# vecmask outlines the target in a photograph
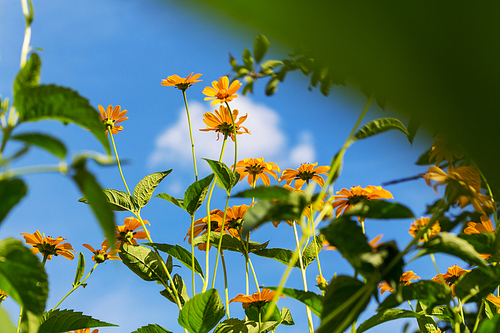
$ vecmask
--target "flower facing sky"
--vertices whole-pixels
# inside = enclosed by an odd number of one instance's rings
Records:
[[[116,226],[116,239],[118,242],[117,247],[120,247],[122,242],[129,244],[137,245],[136,239],[147,239],[146,231],[139,229],[142,225],[138,219],[131,217],[128,218],[125,218],[123,226]],[[145,225],[150,223],[146,220],[144,220]]]
[[[335,200],[332,204],[333,208],[337,208],[335,213],[337,217],[340,216],[343,211],[347,211],[354,205],[358,203],[366,200],[387,199],[393,199],[393,195],[388,191],[379,186],[368,185],[365,189],[358,185],[359,186],[353,187],[349,190],[345,188],[337,192],[337,195],[332,198]]]
[[[436,166],[439,166],[444,158],[450,163],[452,163],[454,158],[460,159],[464,156],[461,150],[453,144],[453,142],[449,140],[444,136],[439,134],[434,138],[434,142],[431,149],[429,153],[430,154],[429,163],[435,157],[436,162]]]
[[[41,233],[37,230],[34,234],[24,233],[19,234],[23,235],[27,244],[34,246],[30,249],[34,254],[41,253],[46,260],[51,260],[53,255],[56,256],[61,255],[66,258],[70,260],[74,260],[74,255],[71,251],[75,251],[70,243],[61,243],[67,239],[64,239],[60,236],[54,239],[50,236],[46,237],[43,233],[43,238]]]
[[[322,166],[316,167],[318,163],[311,164],[307,163],[303,163],[297,170],[293,169],[287,169],[283,171],[283,173],[279,179],[280,182],[286,180],[287,185],[290,185],[293,180],[295,180],[295,188],[300,189],[304,183],[309,183],[310,180],[312,180],[319,184],[322,188],[324,185],[324,181],[320,174],[327,175],[329,170],[330,170],[330,166]]]
[[[227,76],[219,77],[219,81],[212,81],[212,87],[205,87],[202,93],[208,96],[204,98],[205,101],[212,100],[211,105],[215,105],[218,103],[231,102],[235,98],[239,96],[235,94],[242,85],[238,80],[233,81],[229,87],[229,80]]]
[[[461,275],[468,273],[471,270],[466,270],[461,268],[457,265],[448,268],[447,273],[443,274],[439,274],[432,278],[432,281],[439,282],[441,283],[441,280],[440,275],[446,283],[450,288],[452,292],[453,297],[457,297],[456,296],[454,291],[455,283]]]
[[[111,248],[108,244],[108,240],[104,240],[101,245],[101,249],[99,249],[95,250],[93,247],[88,244],[83,244],[83,246],[87,248],[89,250],[94,254],[92,258],[93,261],[97,263],[101,263],[106,261],[107,260],[121,260]]]
[[[109,129],[113,135],[118,133],[118,131],[123,131],[123,127],[115,125],[116,124],[124,121],[128,119],[128,117],[124,117],[128,111],[126,110],[121,111],[121,106],[118,105],[114,107],[110,104],[105,111],[102,105],[98,105],[99,110],[101,115],[101,118],[105,126],[107,135]]]
[[[167,79],[162,79],[161,85],[166,86],[174,86],[178,89],[184,91],[188,89],[192,84],[203,81],[201,80],[197,80],[198,78],[202,76],[202,74],[197,74],[193,75],[194,73],[195,72],[191,72],[186,78],[182,78],[175,74],[167,77]]]
[[[422,218],[416,220],[411,226],[409,230],[410,236],[411,234],[414,238],[416,237],[418,232],[419,232],[419,229],[425,226],[429,223],[430,219],[426,217],[420,217]],[[436,221],[431,228],[427,230],[427,235],[423,235],[424,238],[420,238],[419,241],[421,242],[425,242],[425,241],[430,239],[440,233],[441,229],[440,225],[438,221]]]
[[[400,283],[406,286],[414,282],[411,280],[414,280],[422,279],[413,272],[414,271],[406,271],[408,272],[404,272],[400,278]],[[394,291],[390,285],[385,281],[382,281],[378,286],[380,289],[380,293],[382,294],[388,291],[392,293]]]
[[[244,309],[251,307],[256,307],[260,308],[264,306],[268,303],[272,301],[275,295],[275,291],[263,288],[262,291],[255,292],[251,295],[247,295],[239,294],[234,298],[229,301],[229,303],[234,302],[241,302]],[[285,297],[283,294],[278,297]]]
[[[220,104],[219,110],[215,110],[215,114],[207,112],[203,115],[203,120],[207,127],[204,129],[200,129],[200,131],[215,131],[217,134],[217,140],[219,139],[219,135],[222,133],[225,137],[230,136],[233,141],[235,140],[234,135],[234,128],[232,124],[232,120],[230,111],[224,106]],[[236,129],[236,134],[242,134],[244,133],[251,134],[249,130],[246,127],[240,126],[247,118],[248,114],[246,114],[237,120],[238,114],[239,116],[239,111],[236,109],[232,112],[234,120]]]
[[[255,158],[246,159],[239,161],[236,165],[236,170],[240,175],[239,181],[243,180],[247,175],[249,185],[253,187],[257,180],[261,178],[265,185],[270,186],[270,180],[268,174],[273,176],[277,181],[278,177],[278,174],[282,172],[276,163],[268,162],[269,163],[264,162],[264,157],[261,158]]]

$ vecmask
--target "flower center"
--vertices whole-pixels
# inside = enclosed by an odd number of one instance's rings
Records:
[[[301,179],[305,181],[307,181],[311,180],[316,173],[317,172],[311,171],[302,171],[304,172],[300,172],[297,176],[296,179]]]
[[[348,200],[348,205],[354,205],[362,201],[368,200],[367,196],[365,195],[352,195]]]
[[[120,233],[119,237],[117,237],[119,241],[125,242],[129,244],[132,244],[132,240],[134,239],[135,232],[133,232],[133,230],[126,229],[128,230],[124,231],[120,232]]]
[[[45,257],[50,256],[48,255],[53,255],[57,256],[58,255],[57,252],[56,245],[50,244],[45,241],[42,242],[44,243],[38,244],[36,246],[39,250],[41,254]]]
[[[97,250],[94,255],[94,259],[96,263],[100,263],[104,262],[107,258],[107,254],[102,250]]]
[[[190,83],[178,83],[177,85],[176,83],[176,88],[178,88],[180,90],[184,91],[188,89],[191,85]]]
[[[265,167],[258,164],[252,164],[254,165],[246,166],[245,169],[247,172],[248,173],[253,175],[254,176],[259,174],[262,173],[265,168]]]
[[[114,127],[115,122],[116,121],[110,118],[107,118],[103,120],[103,123],[106,129],[109,129]]]
[[[225,135],[225,136],[229,136],[229,135],[233,134],[233,128],[232,124],[230,124],[223,122],[225,123],[220,124],[217,129],[216,132],[219,132]]]
[[[221,100],[223,100],[229,96],[228,91],[224,89],[220,89],[217,93],[216,97]]]

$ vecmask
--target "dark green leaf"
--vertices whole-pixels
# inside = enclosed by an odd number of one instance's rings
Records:
[[[74,310],[57,310],[45,312],[43,316],[41,325],[38,333],[55,333],[71,331],[87,328],[118,326],[118,325],[107,323],[83,314],[82,312],[74,312]]]
[[[278,322],[270,321],[262,322],[259,332],[258,322],[250,321],[245,321],[233,318],[220,322],[214,331],[214,333],[265,333],[270,331],[276,328],[280,323]]]
[[[41,323],[40,323],[42,315],[40,314],[34,314],[33,312],[29,311],[24,311],[22,317],[20,328],[23,333],[39,333],[39,328]]]
[[[482,321],[477,332],[478,333],[484,333],[499,332],[500,330],[500,315],[497,315],[491,319],[486,319]]]
[[[323,296],[309,291],[307,292],[301,290],[289,288],[284,288],[282,292],[285,295],[301,302],[308,306],[311,310],[316,316],[320,317],[323,310]],[[277,287],[268,287],[266,289],[277,290]]]
[[[228,234],[224,234],[222,239],[222,243],[221,247],[223,250],[227,250],[245,253],[245,250],[241,241],[237,238]],[[269,242],[261,243],[250,241],[248,243],[248,252],[250,253],[261,250],[266,248]],[[211,232],[210,237],[210,243],[217,247],[219,246],[220,232]],[[206,243],[208,234],[204,234],[195,238],[193,242],[194,246],[196,246],[202,243]]]
[[[35,145],[53,154],[59,158],[63,160],[66,156],[67,152],[66,148],[63,143],[59,140],[51,136],[45,134],[37,133],[25,133],[12,136],[11,135],[11,139],[23,142],[30,145]]]
[[[183,200],[184,199],[175,198],[166,193],[161,193],[155,196],[156,197],[166,200],[181,208],[184,209]]]
[[[82,278],[85,271],[85,260],[84,255],[81,251],[79,254],[79,259],[74,281],[72,285],[74,287],[79,283]]]
[[[481,302],[481,300],[493,292],[498,285],[498,283],[500,276],[500,268],[497,266],[488,266],[489,273],[479,269],[475,269],[468,273],[461,276],[459,280],[455,284],[455,294],[464,302]]]
[[[442,284],[437,282],[427,280],[423,280],[402,287],[402,298],[398,299],[398,295],[394,293],[391,294],[382,302],[377,310],[378,311],[399,306],[403,301],[419,300],[429,307],[432,307],[443,304],[447,304],[452,299],[450,289]]]
[[[244,48],[242,55],[243,63],[244,61],[245,68],[251,71],[253,70],[253,66],[254,60],[251,55],[250,51],[248,49]]]
[[[36,121],[48,119],[54,119],[66,123],[72,122],[85,128],[90,130],[97,139],[102,143],[108,154],[111,154],[109,143],[105,133],[103,124],[99,114],[94,108],[89,105],[88,100],[82,97],[75,91],[68,88],[53,85],[42,85],[31,87],[24,87],[19,91],[15,97],[14,104],[19,114],[19,122]]]
[[[131,196],[127,192],[111,189],[103,189],[103,193],[104,193],[109,203],[112,210],[119,211],[134,211],[135,209]],[[86,197],[81,197],[78,201],[89,204]]]
[[[188,300],[180,311],[178,321],[180,325],[192,333],[205,333],[210,331],[224,317],[225,311],[218,292],[216,289],[211,289],[206,292],[195,295],[192,299]]]
[[[294,252],[288,249],[276,248],[267,248],[265,249],[264,249],[253,252],[256,255],[276,260],[288,266],[291,262],[293,255]],[[300,268],[300,264],[298,260],[298,258],[294,266]]]
[[[173,245],[162,243],[164,244],[156,243],[147,243],[143,245],[152,246],[161,251],[164,252],[177,259],[188,268],[191,269],[192,267],[192,254],[188,250],[183,247],[179,245]],[[195,271],[203,277],[203,272],[201,267],[198,261],[195,256],[194,261],[194,267]]]
[[[232,197],[243,198],[254,198],[260,200],[285,199],[291,192],[280,186],[265,186],[260,186],[239,192]]]
[[[310,263],[314,261],[321,250],[323,246],[322,244],[325,239],[324,235],[319,234],[321,235],[316,236],[312,242],[303,250],[302,255],[302,259],[304,267],[304,268],[308,266]]]
[[[202,204],[208,192],[210,184],[214,177],[214,173],[204,178],[195,182],[189,186],[184,195],[183,206],[186,211],[191,215],[195,213],[199,208]]]
[[[0,308],[0,332],[7,333],[16,333],[16,329],[10,320],[9,315],[7,312]]]
[[[416,312],[400,309],[387,309],[379,312],[361,324],[355,331],[360,333],[365,331],[377,325],[381,324],[385,322],[402,318],[419,318],[422,316]]]
[[[181,276],[177,274],[176,273],[173,277],[174,284],[178,294],[180,303],[183,305],[189,300],[189,298],[185,284]],[[173,303],[176,304],[175,294],[171,285],[171,284],[162,291],[160,291],[160,294],[165,297]]]
[[[259,320],[259,310],[257,307],[251,306],[246,309],[245,308],[245,313],[249,320],[258,322]],[[282,320],[281,313],[277,306],[274,306],[274,308],[273,312],[268,319],[268,321],[270,321],[281,322]],[[264,316],[267,312],[268,309],[271,305],[271,303],[267,303],[262,307],[260,309],[261,318],[264,318]]]
[[[227,167],[224,163],[213,160],[203,159],[207,161],[212,170],[215,175],[217,180],[226,191],[229,194],[231,190],[236,184],[238,180],[235,175],[231,169]]]
[[[389,130],[396,129],[400,131],[409,136],[409,134],[405,126],[398,119],[394,118],[380,118],[371,121],[365,125],[357,132],[352,140],[353,142],[358,140],[367,138]]]
[[[150,324],[146,326],[143,326],[140,328],[132,332],[133,333],[172,333],[172,332],[167,330],[160,326],[156,324]]]
[[[417,322],[421,332],[428,332],[437,331],[438,327],[435,322],[432,316],[425,315],[417,319]],[[422,304],[422,302],[417,301],[416,310],[416,312],[420,313],[424,312],[425,314],[426,306]]]
[[[389,202],[384,200],[364,200],[352,206],[348,211],[343,214],[345,216],[356,216],[377,219],[391,219],[414,218],[414,214],[406,207],[398,203]]]
[[[20,179],[14,178],[16,179],[4,179],[0,180],[0,223],[6,216],[13,207],[26,195],[27,191],[27,187],[24,182]]]
[[[408,124],[408,140],[412,145],[413,141],[413,140],[420,126],[421,122],[420,117],[416,116],[417,115],[413,114],[410,119],[409,123]]]
[[[458,237],[465,240],[474,247],[477,252],[483,254],[496,254],[495,234],[491,232],[483,232],[476,234],[459,234]]]
[[[267,71],[283,65],[283,63],[282,61],[274,60],[268,60],[261,64],[260,69],[261,67],[261,72],[264,73]]]
[[[139,209],[145,206],[149,201],[155,189],[166,176],[172,172],[172,169],[166,171],[153,173],[143,178],[136,186],[132,194],[133,198]]]
[[[255,59],[256,63],[260,63],[267,51],[270,46],[270,44],[266,36],[259,34],[254,40],[253,54]]]
[[[14,98],[16,98],[16,94],[24,87],[33,87],[39,84],[41,65],[41,59],[37,53],[32,52],[24,67],[19,71],[15,78],[13,86]]]
[[[19,241],[11,238],[0,241],[0,289],[4,291],[21,306],[26,310],[38,315],[43,313],[48,295],[48,280],[43,266],[37,257]]]
[[[140,245],[129,245],[123,242],[120,250],[119,255],[125,265],[140,277],[147,281],[166,281],[166,274],[161,263],[162,258],[150,249]]]

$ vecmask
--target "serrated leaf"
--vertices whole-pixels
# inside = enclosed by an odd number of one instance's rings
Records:
[[[0,180],[0,223],[7,215],[12,208],[26,195],[27,191],[27,187],[21,179],[16,178],[14,179],[4,179]]]
[[[57,310],[45,312],[38,333],[55,333],[71,331],[88,328],[102,327],[119,326],[117,325],[108,323],[83,314],[82,312],[74,312],[74,310]]]
[[[282,292],[285,295],[299,301],[308,306],[311,310],[316,316],[320,317],[323,310],[323,296],[310,291],[306,292],[302,290],[295,289],[289,288],[284,288]],[[279,288],[277,287],[267,287],[267,289],[276,290]]]
[[[355,331],[360,333],[365,331],[377,325],[390,321],[402,318],[419,318],[422,316],[416,312],[400,309],[387,309],[379,312],[361,324]]]
[[[18,73],[15,78],[13,86],[14,98],[21,89],[25,87],[31,87],[36,86],[39,84],[41,65],[41,59],[37,53],[32,52],[29,58],[22,69]]]
[[[239,192],[232,197],[245,198],[254,198],[260,200],[285,199],[290,193],[290,191],[280,186],[260,186]]]
[[[371,121],[365,125],[357,132],[352,140],[352,142],[363,139],[385,132],[389,130],[395,129],[400,131],[408,136],[409,134],[405,126],[398,119],[394,118],[380,118]]]
[[[432,307],[443,304],[447,304],[452,299],[450,289],[442,284],[435,281],[423,280],[402,287],[402,297],[400,297],[395,293],[390,294],[380,305],[377,310],[378,311],[399,306],[402,302],[414,300],[421,300],[427,307]]]
[[[392,219],[413,218],[415,217],[411,210],[404,206],[398,203],[391,202],[383,200],[366,200],[358,203],[350,207],[351,208],[342,215],[347,216],[356,216],[369,218],[376,219]]]
[[[190,269],[192,268],[192,256],[190,251],[179,245],[173,245],[162,243],[147,243],[143,245],[152,246],[161,251],[164,252],[177,259],[185,266]],[[195,256],[194,261],[194,266],[195,270],[200,276],[204,277],[202,269],[198,261]]]
[[[467,235],[469,234],[459,234],[458,237],[465,240],[474,247],[477,252],[483,254],[496,254],[495,234],[491,232],[480,232],[482,233],[473,234]]]
[[[249,50],[245,48],[244,49],[242,55],[242,57],[245,68],[251,71],[253,70],[253,66],[254,60]]]
[[[38,315],[43,313],[48,295],[48,280],[43,266],[40,261],[29,249],[24,246],[22,242],[11,238],[0,241],[0,289],[5,292],[21,306],[26,310]]]
[[[34,145],[46,150],[50,153],[61,159],[65,159],[67,152],[65,145],[59,140],[49,135],[44,134],[40,133],[25,133],[12,136],[11,135],[11,139],[18,141],[23,142],[29,145]]]
[[[172,332],[165,329],[157,324],[148,324],[150,325],[140,327],[140,328],[132,332],[133,333],[172,333]]]
[[[145,206],[149,201],[155,189],[165,177],[171,173],[172,169],[166,171],[153,173],[143,178],[136,186],[132,194],[133,198],[139,209]]]
[[[203,293],[198,294],[185,303],[184,307],[180,311],[178,321],[180,325],[192,333],[205,333],[210,331],[224,317],[225,311],[218,292],[216,289],[210,289]]]
[[[161,263],[162,258],[150,249],[140,245],[130,245],[122,242],[122,246],[120,249],[119,255],[125,265],[145,281],[166,281],[166,274]]]
[[[74,287],[79,283],[82,278],[85,271],[85,260],[84,255],[81,251],[79,254],[79,259],[77,267],[74,281],[72,285]]]
[[[214,173],[202,179],[197,181],[196,181],[188,187],[184,195],[183,206],[186,211],[191,215],[195,213],[199,208],[202,204],[208,192],[210,184],[214,177]]]
[[[155,196],[156,197],[166,200],[181,208],[184,209],[183,199],[175,198],[166,193],[161,193]]]
[[[14,100],[14,104],[19,114],[19,122],[34,121],[49,119],[59,120],[64,123],[71,122],[91,131],[96,138],[100,141],[108,154],[112,153],[109,144],[102,121],[99,114],[88,102],[88,100],[82,97],[75,91],[68,88],[52,85],[41,85],[32,87],[24,87],[17,92]]]
[[[270,46],[270,44],[266,36],[259,34],[254,40],[253,53],[255,60],[256,63],[260,63],[260,62],[263,58],[267,52],[267,51]]]
[[[245,253],[245,250],[241,241],[241,240],[233,236],[227,234],[223,234],[221,249],[226,250],[238,252]],[[250,241],[248,243],[248,252],[250,253],[261,250],[266,248],[269,242],[261,243]],[[220,232],[211,232],[210,237],[210,242],[212,246],[218,247],[220,238]],[[192,245],[196,246],[202,243],[206,243],[208,234],[204,234],[195,238]]]
[[[223,163],[218,161],[208,159],[204,159],[209,165],[216,177],[218,181],[226,191],[229,194],[232,188],[236,185],[237,181],[235,173]]]
[[[7,333],[16,333],[16,329],[10,320],[9,316],[7,312],[0,308],[0,332]]]
[[[103,189],[103,192],[106,197],[109,204],[112,210],[117,211],[134,211],[135,209],[131,196],[126,192],[113,189]],[[88,201],[84,196],[77,201],[89,204]]]

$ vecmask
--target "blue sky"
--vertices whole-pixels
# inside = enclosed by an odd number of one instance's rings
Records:
[[[53,83],[72,88],[88,99],[93,106],[121,105],[128,112],[123,131],[115,137],[120,158],[125,161],[124,172],[130,188],[148,174],[158,171],[175,169],[156,190],[180,197],[187,186],[194,180],[182,93],[174,88],[161,86],[160,81],[173,73],[185,78],[190,72],[201,73],[203,81],[192,86],[188,91],[199,168],[201,176],[209,174],[209,170],[202,158],[218,159],[221,143],[213,132],[198,132],[203,127],[202,113],[215,110],[201,92],[210,82],[230,73],[228,52],[239,58],[244,47],[252,48],[254,38],[260,31],[219,24],[227,22],[217,12],[188,10],[173,2],[128,0],[72,2],[57,0],[46,2],[34,0],[35,18],[32,27],[32,46],[42,48],[42,83]],[[237,98],[231,105],[249,116],[244,125],[253,133],[239,136],[239,159],[264,157],[265,161],[278,163],[281,169],[298,168],[303,161],[326,166],[344,141],[367,100],[360,92],[336,85],[326,99],[315,89],[307,91],[308,81],[299,73],[292,73],[279,88],[277,95],[270,97],[264,95],[265,80],[254,87],[255,95]],[[158,294],[160,286],[142,281],[120,263],[109,262],[99,266],[89,279],[87,288],[78,290],[60,306],[76,310],[111,323],[119,324],[120,328],[102,328],[99,332],[130,332],[145,324],[156,323],[178,333],[176,306]],[[53,237],[62,236],[87,257],[89,269],[91,254],[80,244],[87,243],[98,248],[103,236],[88,206],[76,202],[81,196],[69,177],[58,174],[37,174],[23,177],[29,187],[29,193],[0,226],[0,237],[22,238],[19,233],[40,231]],[[335,192],[344,187],[375,185],[425,172],[425,168],[413,164],[431,144],[431,134],[421,130],[412,146],[401,132],[389,132],[374,138],[358,142],[347,151],[341,176],[335,185]],[[12,83],[18,70],[24,27],[20,1],[0,0],[0,91],[2,98],[11,97]],[[154,241],[189,246],[183,239],[189,227],[189,217],[177,207],[155,197],[143,211],[141,216],[150,222]],[[41,131],[62,139],[67,145],[71,155],[84,150],[104,151],[89,132],[72,124],[65,126],[57,122],[45,121],[21,126],[17,132]],[[58,257],[46,264],[51,286],[47,309],[51,309],[70,289],[77,263]],[[425,206],[438,198],[432,190],[421,180],[388,187],[397,201],[410,207],[418,218],[425,210]],[[408,230],[412,220],[397,220],[388,222],[368,221],[366,225],[368,239],[384,233],[383,240],[395,239],[401,248],[411,240]],[[251,239],[263,242],[271,239],[270,247],[294,247],[292,230],[284,224],[276,228],[266,224],[253,234]],[[260,284],[268,286],[277,285],[285,267],[269,259],[253,258]],[[229,280],[230,298],[244,291],[244,260],[239,254],[231,253],[226,256],[232,267]],[[90,167],[104,188],[124,189],[116,167],[100,167],[91,163]],[[335,272],[351,274],[350,268],[336,251],[320,255],[326,278],[332,277]],[[277,331],[302,332],[306,329],[305,311],[302,304],[287,298],[278,302],[291,310],[297,326],[281,328]],[[57,164],[57,159],[34,149],[13,166],[17,167],[38,164]],[[431,278],[436,274],[428,257],[416,261],[409,266],[422,278]],[[272,47],[266,59],[283,58],[291,49],[281,47],[268,35]],[[383,111],[373,103],[365,120],[395,115],[389,110]],[[389,329],[401,330],[405,319],[370,330],[381,333]],[[311,290],[318,291],[314,285],[318,267],[313,263],[307,270]],[[224,193],[216,189],[211,207],[223,208]],[[3,304],[15,322],[19,309],[10,299]],[[457,262],[447,257],[437,256],[441,272]],[[288,287],[303,288],[299,272],[291,275]],[[231,304],[232,317],[243,317],[240,304]],[[190,286],[190,272],[182,266],[178,271]],[[232,164],[232,145],[227,145],[225,162]],[[121,225],[128,214],[117,211],[116,222]],[[249,204],[242,199],[231,199],[230,205]],[[375,310],[377,304],[371,303],[364,320]],[[248,188],[246,181],[236,186],[236,192]],[[204,217],[206,210],[202,207],[196,217]],[[218,287],[222,287],[222,275],[219,271]],[[17,147],[13,145],[7,150],[11,152]]]

